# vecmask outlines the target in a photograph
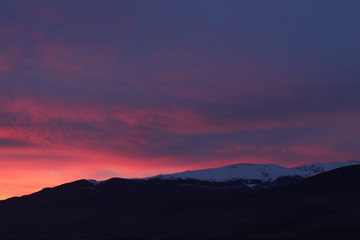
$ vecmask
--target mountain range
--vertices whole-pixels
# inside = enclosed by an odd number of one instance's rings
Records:
[[[221,182],[237,180],[241,179],[246,180],[260,180],[263,182],[273,182],[281,177],[292,177],[296,176],[304,178],[309,177],[338,168],[347,166],[360,164],[358,161],[349,161],[345,162],[317,163],[308,164],[296,167],[288,168],[273,164],[256,164],[246,163],[236,164],[218,168],[188,171],[173,174],[159,175],[152,178],[173,179],[193,179],[205,181],[212,181]]]
[[[105,181],[81,180],[65,184],[52,188],[46,188],[36,193],[25,196],[12,198],[0,202],[0,239],[28,239],[41,240],[45,239],[94,240],[146,239],[292,239],[360,239],[360,166],[357,161],[332,164],[313,164],[292,168],[285,168],[275,165],[238,164],[216,169],[210,169],[157,176],[144,179],[131,179],[113,178]],[[248,186],[250,182],[257,182],[256,186]]]

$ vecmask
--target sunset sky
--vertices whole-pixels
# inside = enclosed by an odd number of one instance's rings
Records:
[[[307,0],[303,1],[173,0],[75,0],[0,0],[0,199],[30,193],[46,187],[83,178],[103,180],[112,177],[141,177],[187,170],[222,166],[235,163],[275,163],[288,167],[313,162],[325,162],[359,160],[360,148],[360,1]]]

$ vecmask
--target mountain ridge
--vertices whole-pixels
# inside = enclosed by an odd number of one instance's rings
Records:
[[[274,240],[327,239],[336,240],[341,239],[354,240],[360,238],[360,230],[358,217],[360,213],[360,188],[360,165],[343,167],[307,178],[291,185],[267,189],[263,191],[242,192],[228,187],[239,182],[206,182],[197,180],[161,179],[136,180],[113,178],[98,184],[87,180],[80,180],[53,188],[48,188],[28,196],[10,199],[0,202],[0,229],[2,233],[2,239],[9,240],[35,239],[39,240],[52,239],[85,240],[155,239],[215,239]]]
[[[264,182],[273,182],[280,177],[291,176],[298,176],[304,178],[310,177],[315,175],[342,167],[360,164],[360,161],[348,161],[344,162],[315,163],[312,163],[289,168],[274,164],[258,164],[244,163],[236,164],[215,168],[197,170],[193,170],[170,174],[161,174],[149,178],[178,179],[194,179],[206,181],[228,181],[240,179],[255,180],[260,180]]]
[[[298,182],[303,179],[310,177],[339,168],[354,165],[359,165],[360,161],[348,161],[344,162],[311,163],[289,168],[274,164],[265,164],[243,163],[233,164],[221,167],[196,170],[192,170],[170,174],[162,174],[154,176],[142,178],[123,178],[115,177],[105,180],[100,181],[93,179],[81,179],[71,182],[61,184],[52,188],[56,188],[61,186],[80,181],[86,181],[90,184],[88,188],[95,190],[98,185],[114,179],[131,180],[145,181],[157,179],[170,180],[193,180],[203,182],[213,182],[224,183],[229,182],[231,186],[237,186],[233,188],[235,189],[239,188],[243,191],[258,190],[270,188],[276,186],[284,186]],[[15,196],[7,199],[18,198],[22,196]],[[280,170],[273,174],[272,170]],[[229,175],[224,177],[224,173],[230,173]],[[40,191],[51,189],[46,187]],[[249,174],[244,171],[251,170]],[[236,172],[240,167],[241,172]],[[231,170],[235,170],[235,176]],[[6,199],[0,201],[5,201]]]

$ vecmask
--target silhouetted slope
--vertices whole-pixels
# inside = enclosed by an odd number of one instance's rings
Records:
[[[1,239],[100,239],[123,239],[127,238],[194,239],[226,238],[243,239],[359,239],[360,223],[360,166],[352,166],[338,169],[309,178],[290,186],[254,192],[250,191],[239,182],[225,183],[215,183],[190,180],[167,180],[155,179],[146,181],[140,180],[113,179],[96,185],[86,180],[82,180],[66,184],[50,189],[45,189],[39,192],[25,197],[9,199],[0,203],[0,223]]]

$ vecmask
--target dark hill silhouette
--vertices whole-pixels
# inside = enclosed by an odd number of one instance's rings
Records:
[[[10,199],[0,202],[0,239],[49,239],[88,240],[146,239],[291,239],[360,239],[360,166],[350,166],[327,172],[284,187],[273,187],[265,190],[251,191],[240,182],[216,183],[191,180],[163,180],[159,179],[143,180],[132,180],[115,178],[96,185],[86,180],[81,180],[41,191],[24,197]]]

